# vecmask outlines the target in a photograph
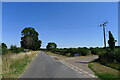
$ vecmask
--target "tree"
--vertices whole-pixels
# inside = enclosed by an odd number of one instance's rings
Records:
[[[7,45],[4,43],[2,43],[2,48],[6,48],[7,50]]]
[[[110,30],[109,33],[109,38],[108,42],[110,50],[114,51],[116,39],[115,41],[114,38]]]
[[[38,32],[36,32],[34,28],[30,27],[23,29],[21,33],[22,34],[21,41],[21,47],[25,48],[26,49],[38,50],[41,46],[41,42],[42,44],[41,40],[38,40],[38,34],[39,36]]]
[[[2,54],[4,54],[8,52],[7,45],[4,43],[0,44],[2,45]]]
[[[57,48],[57,47],[56,43],[52,42],[49,42],[47,46],[46,45],[47,50],[52,50]]]

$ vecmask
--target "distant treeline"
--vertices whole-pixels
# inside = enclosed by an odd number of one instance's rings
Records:
[[[42,48],[39,50],[46,51],[50,51],[54,53],[62,55],[71,56],[71,57],[75,55],[75,54],[79,54],[79,56],[85,56],[90,54],[99,55],[101,51],[104,51],[104,48],[96,47],[95,48],[91,47],[90,48],[84,47],[79,47],[77,48],[55,48],[50,50],[43,48]]]

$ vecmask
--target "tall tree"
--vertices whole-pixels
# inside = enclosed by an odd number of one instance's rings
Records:
[[[114,38],[110,30],[109,32],[109,38],[108,42],[110,50],[114,51],[115,45],[116,40]]]
[[[4,54],[8,52],[7,45],[4,43],[0,44],[2,45],[2,54]]]
[[[4,43],[2,43],[2,48],[6,48],[7,50],[7,45]]]
[[[38,40],[38,34],[39,36],[38,32],[36,32],[34,28],[30,27],[23,29],[21,33],[22,34],[21,41],[21,47],[23,47],[27,49],[37,50],[38,49],[41,47],[41,42],[42,44],[41,40]]]
[[[47,46],[46,45],[47,50],[52,50],[57,48],[57,47],[56,43],[52,42],[49,42]]]

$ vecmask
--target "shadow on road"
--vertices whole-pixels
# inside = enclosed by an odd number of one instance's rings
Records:
[[[90,62],[74,62],[77,63],[88,64]]]

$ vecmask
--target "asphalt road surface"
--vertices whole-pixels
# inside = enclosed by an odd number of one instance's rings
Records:
[[[51,57],[45,53],[43,52],[39,52],[36,57],[33,61],[25,71],[20,77],[21,78],[90,78],[90,76],[88,76],[82,73],[78,73],[78,72],[65,65],[59,61],[56,60]]]

